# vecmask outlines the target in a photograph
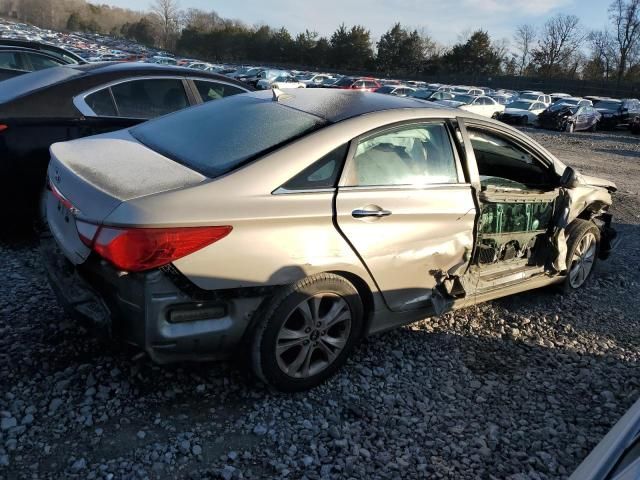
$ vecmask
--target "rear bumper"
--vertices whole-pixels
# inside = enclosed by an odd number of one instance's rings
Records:
[[[156,363],[167,363],[186,360],[216,360],[230,356],[242,339],[249,326],[251,318],[264,296],[243,296],[235,292],[208,292],[207,299],[187,293],[173,282],[165,272],[158,270],[142,273],[119,273],[103,260],[91,257],[81,266],[74,266],[64,255],[53,238],[49,236],[41,239],[41,252],[51,285],[61,304],[69,314],[95,328],[99,333],[115,337],[144,350]]]

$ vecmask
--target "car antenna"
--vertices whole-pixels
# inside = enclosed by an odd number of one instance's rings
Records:
[[[282,96],[284,92],[276,87],[273,87],[272,90],[273,95],[272,100],[276,102],[278,102],[280,97]]]
[[[272,99],[274,102],[278,102],[282,100],[286,100],[292,98],[292,95],[286,93],[276,87],[273,87],[272,90],[273,95]]]

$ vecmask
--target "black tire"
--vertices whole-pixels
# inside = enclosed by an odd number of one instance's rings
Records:
[[[593,222],[581,219],[575,219],[566,229],[565,234],[567,241],[567,255],[566,259],[567,269],[565,281],[562,285],[564,291],[569,292],[574,291],[584,286],[589,279],[595,267],[599,252],[600,246],[600,230]],[[592,235],[595,240],[595,249],[592,254],[590,265],[589,269],[578,286],[572,281],[571,275],[572,270],[575,266],[573,260],[577,250],[580,245],[582,240],[588,235]]]
[[[310,276],[282,289],[267,302],[258,314],[257,323],[253,329],[250,345],[251,368],[255,375],[266,384],[280,391],[289,392],[303,391],[318,386],[329,378],[343,365],[362,335],[363,321],[363,305],[357,290],[349,281],[339,275],[324,273]],[[315,374],[304,377],[295,377],[288,374],[281,368],[276,350],[280,333],[300,304],[320,294],[332,295],[340,298],[346,302],[350,315],[350,329],[344,345],[335,358],[323,369]]]
[[[589,129],[589,131],[594,133],[597,132],[598,128],[598,122],[595,122]]]

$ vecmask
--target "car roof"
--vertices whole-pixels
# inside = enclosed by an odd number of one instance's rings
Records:
[[[84,59],[78,55],[68,50],[57,45],[46,42],[14,39],[6,39],[2,38],[0,41],[0,46],[22,47],[33,50],[48,53],[54,52],[54,53],[66,55],[81,63],[87,63]]]
[[[396,109],[419,108],[442,110],[442,107],[431,103],[412,98],[357,91],[334,89],[301,89],[291,93],[287,93],[280,96],[278,100],[281,104],[310,114],[332,123],[373,112]],[[274,97],[271,91],[263,91],[248,94],[263,99]]]
[[[202,75],[202,71],[174,65],[164,65],[152,63],[140,62],[116,62],[111,61],[107,62],[98,62],[81,65],[69,65],[62,68],[72,68],[77,71],[88,74],[131,73],[145,74],[147,73],[151,75],[155,73],[174,73],[180,75],[190,75],[188,76],[198,75],[207,76],[216,75],[209,73]],[[228,78],[222,76],[219,78]]]

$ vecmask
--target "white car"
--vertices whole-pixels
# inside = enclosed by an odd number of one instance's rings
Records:
[[[544,103],[547,107],[551,105],[552,101],[551,97],[552,96],[537,92],[523,92],[518,98],[518,100],[529,100]]]
[[[538,115],[544,111],[547,107],[544,103],[532,100],[516,100],[508,105],[503,113],[499,117],[500,120],[506,123],[510,123],[524,125],[536,124],[538,119]]]
[[[190,63],[187,67],[193,69],[203,70],[203,71],[213,67],[213,65],[209,63],[203,62],[192,62],[194,63]]]
[[[272,80],[266,79],[262,79],[257,82],[257,88],[265,90],[272,88],[284,89],[299,88],[306,88],[306,84],[297,80],[295,77],[288,75],[282,75]]]
[[[491,118],[495,118],[505,110],[505,106],[498,103],[488,96],[477,96],[463,94],[457,95],[451,100],[444,100],[437,102],[441,104],[474,113]]]
[[[308,86],[309,85],[319,85],[329,79],[333,78],[333,76],[326,74],[308,74],[301,77],[298,80]]]

